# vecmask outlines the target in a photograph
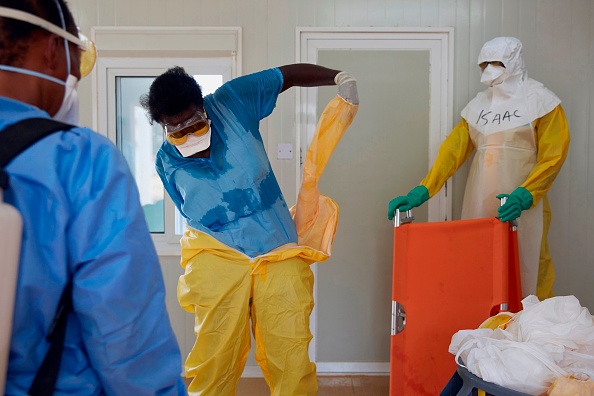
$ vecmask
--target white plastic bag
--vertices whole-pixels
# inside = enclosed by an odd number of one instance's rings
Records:
[[[581,307],[578,300],[573,296],[554,297],[541,302],[534,296],[529,296],[522,301],[524,309],[515,315],[505,329],[494,329],[462,330],[455,334],[450,345],[450,353],[456,354],[456,361],[461,357],[469,371],[487,381],[514,390],[534,395],[539,395],[545,392],[556,378],[570,375],[583,380],[594,380],[594,320],[586,308]]]
[[[510,333],[515,334],[518,341],[535,343],[545,346],[552,351],[568,349],[583,353],[594,352],[594,321],[587,308],[581,307],[578,299],[574,296],[561,296],[547,299],[540,302],[536,296],[528,296],[522,301],[523,310],[515,316],[507,329]]]

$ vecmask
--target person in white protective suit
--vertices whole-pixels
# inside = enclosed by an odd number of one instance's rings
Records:
[[[420,205],[438,192],[446,181],[457,171],[476,149],[467,180],[463,203],[462,214],[463,219],[497,216],[502,221],[518,220],[518,232],[522,296],[536,294],[541,300],[553,296],[554,267],[549,252],[547,237],[551,216],[546,194],[560,170],[568,152],[570,139],[567,121],[559,98],[539,82],[528,78],[522,55],[522,43],[515,37],[499,37],[486,42],[480,51],[478,62],[481,72],[481,82],[488,86],[487,90],[478,93],[461,112],[462,119],[441,146],[434,165],[423,180],[405,196],[396,197],[388,204],[388,217],[392,219],[396,210],[403,212]],[[508,198],[501,207],[499,198]]]

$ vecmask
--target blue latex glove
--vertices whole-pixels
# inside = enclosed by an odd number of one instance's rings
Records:
[[[397,210],[398,208],[400,212],[405,212],[419,206],[429,199],[429,194],[427,189],[424,185],[419,185],[411,190],[406,196],[399,196],[393,199],[389,202],[388,209],[388,219],[391,220],[394,218],[396,209]]]
[[[499,194],[496,198],[500,199],[506,197],[507,199],[505,203],[498,208],[498,217],[500,220],[505,222],[514,220],[520,217],[522,210],[526,210],[532,207],[533,201],[532,194],[526,189],[522,187],[518,187],[510,194]]]

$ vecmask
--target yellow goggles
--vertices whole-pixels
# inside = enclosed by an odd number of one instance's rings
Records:
[[[87,76],[92,70],[96,62],[97,54],[96,48],[94,43],[83,34],[79,31],[78,35],[80,40],[85,44],[84,48],[81,47],[82,53],[81,51],[80,68],[81,78]]]
[[[80,67],[81,77],[88,75],[94,67],[97,55],[95,44],[79,31],[78,37],[72,34],[66,30],[44,19],[32,14],[19,10],[7,7],[0,7],[0,16],[27,22],[40,27],[65,39],[78,46],[81,50],[81,65]]]
[[[185,143],[189,134],[192,134],[196,136],[201,136],[207,133],[210,128],[210,121],[207,117],[206,113],[203,113],[197,110],[196,114],[189,119],[179,124],[162,124],[163,129],[169,142],[174,145],[179,145]]]

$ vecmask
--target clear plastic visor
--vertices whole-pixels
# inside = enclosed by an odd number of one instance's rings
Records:
[[[79,31],[78,33],[78,37],[58,26],[53,24],[48,21],[37,16],[23,11],[5,7],[0,7],[0,16],[26,22],[42,28],[61,37],[78,46],[81,50],[81,65],[80,67],[81,77],[88,75],[93,68],[96,61],[96,47],[92,41]]]

